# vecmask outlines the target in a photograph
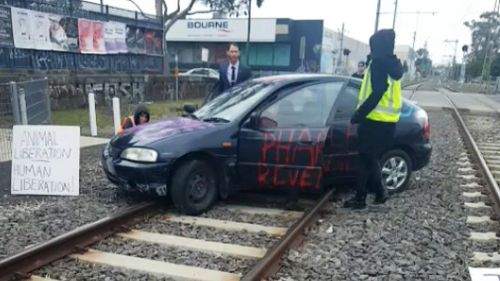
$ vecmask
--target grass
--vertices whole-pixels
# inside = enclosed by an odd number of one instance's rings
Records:
[[[52,125],[71,126],[80,126],[82,135],[90,135],[90,126],[88,109],[74,109],[74,110],[52,111]],[[150,112],[151,120],[157,120],[175,116],[179,116],[181,112],[178,110],[185,104],[196,104],[201,105],[202,101],[203,100],[198,99],[194,100],[185,100],[173,102],[157,102],[146,105]],[[98,133],[98,136],[106,137],[110,137],[114,134],[113,113],[111,109],[107,108],[96,108],[96,117]],[[129,115],[131,113],[127,107],[122,106],[121,111],[122,118]]]

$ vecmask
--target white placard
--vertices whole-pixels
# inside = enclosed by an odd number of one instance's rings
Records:
[[[209,49],[205,48],[202,48],[201,56],[202,62],[208,62],[209,56]]]
[[[49,15],[45,13],[40,12],[32,11],[31,24],[31,34],[32,38],[31,39],[33,43],[35,48],[41,50],[52,50],[52,43],[50,39],[50,24]]]
[[[169,41],[181,41],[204,42],[245,42],[247,38],[247,19],[222,19],[218,20],[199,19],[195,20],[177,20],[169,30],[165,38]],[[250,40],[253,42],[274,42],[276,37],[276,19],[251,19],[251,35]]]
[[[11,193],[17,195],[79,195],[79,169],[80,147],[80,128],[71,126],[14,126],[13,131]]]
[[[500,280],[500,268],[473,268],[469,267],[469,271],[471,276],[471,280],[474,281],[496,281]]]
[[[11,7],[12,25],[13,31],[14,43],[16,48],[33,49],[35,48],[32,38],[31,29],[31,25],[32,11],[28,10]]]

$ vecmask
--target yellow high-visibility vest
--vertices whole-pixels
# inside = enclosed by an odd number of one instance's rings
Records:
[[[370,120],[389,123],[397,123],[400,117],[402,105],[402,98],[401,81],[392,79],[389,75],[388,80],[388,88],[375,108],[365,117]],[[368,98],[372,93],[371,73],[370,64],[365,72],[358,98],[358,103],[357,108],[359,108]]]

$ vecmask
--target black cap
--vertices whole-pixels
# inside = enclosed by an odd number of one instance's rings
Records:
[[[360,61],[358,64],[358,67],[365,67],[365,62],[364,61]]]

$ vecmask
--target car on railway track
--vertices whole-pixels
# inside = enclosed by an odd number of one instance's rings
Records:
[[[110,181],[126,189],[150,191],[162,196],[169,196],[178,210],[186,214],[198,214],[210,208],[218,197],[226,198],[231,190],[241,188],[295,188],[318,191],[333,184],[351,182],[356,178],[357,145],[356,125],[350,125],[350,119],[355,111],[361,80],[352,78],[313,74],[295,74],[257,78],[238,85],[209,102],[196,111],[193,106],[185,106],[186,113],[184,117],[161,120],[129,129],[122,134],[113,138],[103,151],[102,162],[105,173]],[[407,186],[413,172],[422,168],[428,164],[432,149],[428,116],[424,109],[404,99],[401,118],[397,125],[394,144],[380,157],[383,184],[389,192],[399,192]]]

